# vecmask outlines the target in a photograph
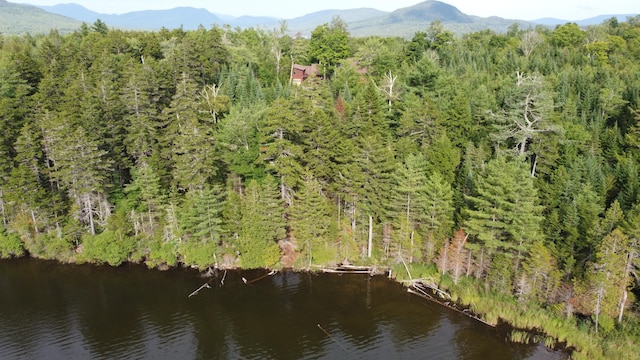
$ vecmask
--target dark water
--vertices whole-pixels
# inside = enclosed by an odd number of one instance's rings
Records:
[[[229,272],[222,287],[219,278],[204,279],[191,270],[153,271],[140,266],[125,266],[117,269],[102,267],[60,265],[55,263],[21,259],[0,262],[0,359],[565,359],[566,355],[548,351],[542,346],[529,346],[506,343],[496,330],[407,293],[401,286],[385,278],[362,275],[313,275],[304,273],[282,272],[249,285],[243,283],[240,278],[255,279],[265,272]],[[208,280],[212,286],[193,297],[187,296]]]

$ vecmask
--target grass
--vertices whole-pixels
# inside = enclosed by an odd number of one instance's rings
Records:
[[[501,321],[507,323],[513,327],[506,339],[518,343],[543,343],[549,348],[557,348],[562,346],[571,351],[571,359],[640,359],[640,353],[637,349],[637,345],[640,341],[640,322],[631,316],[626,319],[622,326],[606,334],[595,334],[594,327],[590,319],[581,319],[562,315],[559,307],[555,306],[545,308],[535,302],[519,302],[514,296],[507,294],[501,294],[485,290],[484,282],[473,278],[464,278],[456,285],[448,275],[440,276],[436,272],[440,288],[449,292],[453,300],[463,307],[467,307],[474,313],[489,324],[496,325]],[[404,274],[397,269],[396,275]]]

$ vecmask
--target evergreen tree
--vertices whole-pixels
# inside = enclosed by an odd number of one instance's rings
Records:
[[[161,184],[161,180],[154,168],[150,164],[142,163],[132,169],[132,182],[125,187],[125,192],[129,194],[129,199],[137,205],[132,213],[136,233],[141,232],[152,234],[156,231],[156,225],[163,216],[165,203],[167,199]]]
[[[414,257],[419,258],[421,247],[419,236],[415,233],[427,220],[424,211],[426,201],[427,203],[425,184],[427,180],[425,169],[425,161],[421,156],[409,155],[406,158],[402,166],[398,167],[393,174],[393,178],[392,197],[390,203],[392,207],[389,213],[389,218],[393,219],[396,232],[395,247],[397,252],[403,253],[408,262],[413,262]]]
[[[302,129],[303,116],[310,104],[304,100],[295,107],[293,101],[280,98],[268,107],[264,115],[264,121],[261,129],[262,143],[260,159],[267,164],[267,168],[274,172],[280,180],[280,197],[290,204],[292,197],[292,192],[297,186],[302,170],[300,163],[301,152],[299,133]]]
[[[329,262],[336,262],[338,253],[336,245],[332,238],[333,233],[330,209],[327,199],[323,193],[319,182],[307,171],[305,174],[301,187],[297,193],[293,204],[288,210],[290,221],[291,233],[297,245],[301,259],[305,265],[309,266],[313,263],[322,264]]]
[[[178,219],[179,223],[184,235],[183,240],[180,247],[180,251],[184,258],[184,263],[197,265],[201,268],[216,265],[217,261],[216,254],[217,248],[220,244],[223,229],[222,222],[222,211],[224,207],[223,195],[220,188],[216,186],[210,187],[205,185],[202,189],[194,190],[186,195],[185,203],[181,207],[180,213]]]
[[[539,227],[541,219],[539,201],[531,178],[523,162],[507,161],[503,156],[489,162],[483,174],[477,180],[476,195],[466,196],[472,207],[467,210],[469,218],[465,223],[468,232],[473,235],[490,254],[498,249],[509,250],[516,250],[519,256],[536,240],[540,239],[541,233]]]
[[[69,197],[74,203],[77,210],[76,216],[80,222],[88,227],[91,234],[95,235],[97,231],[96,225],[100,224],[104,226],[111,213],[111,206],[107,200],[106,195],[107,175],[110,169],[110,163],[105,157],[106,151],[99,149],[99,143],[90,136],[82,127],[68,128],[64,121],[67,117],[63,114],[43,117],[41,125],[44,131],[43,139],[47,160],[52,164],[49,175],[52,180],[56,182],[65,189]]]
[[[453,223],[453,215],[454,211],[453,202],[453,190],[450,184],[441,176],[439,172],[434,172],[427,179],[424,186],[425,195],[422,205],[424,213],[426,216],[424,227],[427,232],[425,255],[426,260],[432,260],[436,253],[443,243],[451,234]]]
[[[184,73],[182,78],[177,87],[176,92],[169,107],[165,109],[164,114],[168,123],[165,135],[167,143],[165,150],[169,153],[165,156],[170,159],[174,185],[181,191],[190,191],[203,188],[216,174],[217,170],[214,164],[213,142],[212,129],[202,125],[196,100],[197,94],[196,84]]]
[[[242,208],[242,219],[239,225],[239,240],[240,264],[245,268],[257,268],[274,266],[279,260],[280,254],[278,241],[284,240],[286,236],[283,204],[278,189],[278,185],[272,177],[266,177],[262,184],[252,179],[247,186]]]

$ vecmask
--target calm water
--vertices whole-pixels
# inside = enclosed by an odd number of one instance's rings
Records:
[[[221,287],[220,278],[202,279],[196,272],[187,270],[153,271],[140,266],[124,266],[116,269],[104,267],[59,265],[55,263],[22,259],[0,262],[0,359],[483,359],[565,359],[565,354],[551,352],[540,346],[529,346],[506,343],[496,330],[407,293],[401,286],[385,278],[362,275],[317,275],[289,272],[282,272],[249,285],[242,283],[242,277],[251,280],[263,275],[263,271],[229,272]],[[187,295],[209,280],[212,285],[191,298]]]

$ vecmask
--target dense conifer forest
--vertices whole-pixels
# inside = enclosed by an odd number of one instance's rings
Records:
[[[54,31],[46,35],[0,36],[0,257],[29,256],[66,262],[108,263],[143,262],[151,267],[246,268],[294,266],[305,270],[342,263],[393,267],[395,273],[430,279],[490,322],[509,321],[518,328],[537,331],[547,345],[566,344],[578,358],[633,358],[640,335],[636,297],[640,218],[640,16],[621,23],[614,19],[586,29],[570,23],[554,28],[520,29],[513,25],[507,33],[477,32],[457,37],[435,22],[411,38],[353,38],[341,18],[316,28],[309,39],[287,35],[286,23],[274,30],[220,28],[147,32],[113,30],[100,21],[63,36]],[[319,64],[320,73],[297,85],[291,83],[292,64]]]

